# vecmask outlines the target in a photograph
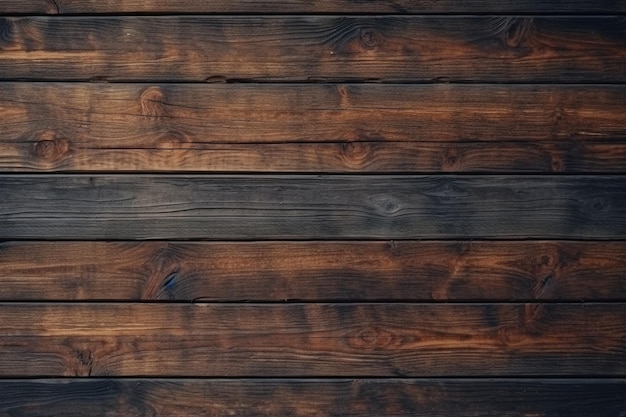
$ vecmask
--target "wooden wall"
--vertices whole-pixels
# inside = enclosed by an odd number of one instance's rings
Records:
[[[0,416],[547,416],[624,417],[626,409],[626,2],[607,0],[541,1],[367,0],[1,0],[0,19]]]

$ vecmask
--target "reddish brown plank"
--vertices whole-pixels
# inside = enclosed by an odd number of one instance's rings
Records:
[[[53,376],[408,376],[456,376],[623,375],[626,370],[626,304],[397,304],[128,304],[102,303],[82,304],[13,303],[0,305],[0,375],[4,377]]]
[[[360,172],[392,173],[409,172],[415,173],[438,172],[479,172],[510,173],[515,172],[620,173],[626,170],[626,141],[618,140],[608,143],[574,142],[541,143],[513,142],[506,143],[386,142],[301,143],[295,144],[199,144],[190,149],[186,142],[178,142],[175,136],[160,148],[89,148],[89,143],[69,145],[62,136],[44,133],[33,142],[28,140],[22,143],[0,144],[0,172],[106,172],[110,171],[139,172],[230,172],[234,173],[263,172],[341,173]]]
[[[283,416],[308,417],[315,415],[353,417],[397,417],[411,415],[427,415],[431,417],[453,417],[492,416],[511,417],[534,416],[569,417],[576,415],[591,417],[616,417],[626,408],[626,379],[514,379],[504,378],[499,380],[481,379],[265,379],[209,379],[65,379],[43,380],[0,380],[0,412],[15,417],[38,417],[62,415],[68,417],[91,415],[124,416],[145,414],[158,417],[224,415],[267,417]]]
[[[0,242],[0,299],[14,301],[37,300],[74,300],[269,301],[301,300],[306,301],[361,301],[366,300],[459,301],[558,300],[563,301],[626,300],[626,242],[466,242],[393,241],[389,242],[294,242],[204,243],[146,242],[142,243],[66,242]]]
[[[6,171],[94,171],[117,170],[131,171],[250,172],[451,172],[622,172],[626,166],[626,86],[368,85],[178,85],[1,83],[0,91],[0,169]],[[513,117],[517,128],[509,128]]]
[[[560,82],[626,82],[626,17],[608,17],[406,16],[369,17],[305,16],[175,16],[161,17],[130,16],[82,17],[7,17],[1,19],[0,58],[0,79],[75,80],[189,81],[242,80],[273,81],[286,80],[313,81],[323,79],[340,80],[413,81]]]
[[[170,13],[174,14],[189,13],[349,13],[470,13],[610,13],[626,13],[626,8],[622,2],[609,0],[569,0],[565,2],[549,2],[538,0],[520,0],[513,2],[504,2],[496,0],[465,1],[451,0],[371,0],[365,1],[357,0],[208,0],[33,0],[3,0],[0,4],[0,13],[35,13],[58,14],[91,13]]]

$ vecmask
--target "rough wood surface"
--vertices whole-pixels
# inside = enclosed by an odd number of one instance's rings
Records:
[[[90,171],[291,172],[622,172],[626,165],[626,87],[618,85],[607,86],[455,85],[359,85],[159,84],[0,83],[0,170],[7,172],[32,171]],[[509,127],[513,118],[517,128]]]
[[[555,375],[621,376],[626,372],[626,303],[531,304],[263,304],[214,304],[12,303],[2,305],[0,311],[0,377],[53,376],[361,376],[543,376]]]
[[[490,416],[513,417],[536,416],[565,417],[580,415],[587,417],[618,417],[626,408],[626,380],[622,379],[337,379],[330,380],[284,379],[203,380],[141,379],[56,379],[52,380],[0,380],[0,414],[16,417],[50,417],[54,416],[81,417],[88,415],[126,416],[147,415],[158,417],[187,416],[220,416],[265,417],[286,416],[301,417],[324,416],[363,417],[393,417],[426,415],[430,417],[474,417]]]
[[[0,4],[0,13],[62,14],[85,13],[252,13],[262,14],[273,13],[404,13],[554,13],[580,13],[582,9],[588,13],[626,13],[626,6],[622,1],[608,0],[573,0],[563,1],[525,0],[521,1],[477,0],[466,1],[452,0],[371,0],[365,1],[357,0],[192,0],[25,0],[3,0]]]
[[[32,175],[2,175],[0,179],[3,198],[0,202],[0,239],[70,239],[87,240],[110,239],[199,239],[222,240],[289,239],[334,239],[497,238],[574,239],[578,238],[621,239],[626,233],[626,177],[620,176],[437,176],[366,176],[352,175],[318,176],[309,175],[191,176],[101,175],[85,176],[63,175],[46,176]]]
[[[552,82],[626,82],[626,17],[550,17],[420,16],[353,17],[341,16],[183,16],[153,17],[131,16],[81,17],[5,17],[0,20],[0,79],[75,80],[123,80],[144,81],[154,80],[183,81],[250,80],[263,81],[292,80],[425,81]]]
[[[0,172],[68,172],[99,173],[115,171],[121,172],[238,173],[278,172],[291,173],[426,173],[444,172],[501,173],[622,173],[626,168],[626,140],[616,140],[609,143],[575,142],[534,143],[522,142],[501,142],[497,143],[475,142],[452,143],[446,142],[364,142],[256,144],[192,144],[182,141],[183,137],[165,134],[153,136],[155,144],[153,148],[91,148],[92,143],[70,143],[62,136],[45,131],[20,143],[0,143]]]
[[[386,242],[248,242],[244,243],[104,242],[0,242],[0,299],[11,301],[40,300],[201,301],[343,301],[475,301],[550,300],[571,301],[626,300],[626,242],[485,242],[390,241]]]

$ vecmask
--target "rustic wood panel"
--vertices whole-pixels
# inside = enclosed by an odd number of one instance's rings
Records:
[[[357,0],[290,0],[284,1],[266,0],[112,0],[3,0],[0,4],[0,13],[40,14],[109,13],[252,13],[258,14],[277,13],[404,13],[562,13],[622,13],[626,12],[626,7],[623,2],[611,0],[570,0],[563,2],[550,2],[539,0],[527,0],[511,2],[504,2],[496,0],[476,0],[470,1],[448,0],[371,0],[367,1]]]
[[[15,417],[74,416],[96,415],[119,416],[144,415],[170,417],[174,415],[197,416],[228,415],[266,417],[284,416],[305,417],[316,415],[349,417],[427,415],[431,417],[492,416],[513,417],[534,416],[569,417],[582,414],[587,417],[618,417],[626,407],[626,379],[616,379],[361,379],[310,380],[304,379],[231,380],[105,379],[61,379],[57,380],[0,380],[0,413]]]
[[[182,141],[180,136],[154,135],[154,148],[93,148],[91,143],[71,143],[62,136],[48,131],[36,133],[36,138],[19,143],[0,143],[0,172],[162,172],[196,173],[200,172],[235,173],[262,172],[307,173],[415,173],[436,172],[511,173],[548,172],[581,173],[622,173],[626,168],[626,140],[616,140],[609,143],[575,142],[536,143],[520,142],[466,142],[460,143],[438,142],[362,142],[257,144],[193,144]]]
[[[161,136],[180,136],[179,140],[189,147],[213,143],[268,143],[369,141],[432,142],[511,141],[536,143],[550,141],[610,141],[626,138],[626,85],[575,85],[405,84],[139,84],[111,83],[29,83],[2,82],[0,86],[1,140],[8,143],[33,142],[42,134],[62,136],[72,145],[94,148],[153,148],[167,145]]]
[[[0,299],[13,301],[36,300],[62,300],[259,301],[357,301],[361,300],[442,301],[469,301],[552,300],[571,301],[626,300],[626,242],[445,242],[429,241],[345,242],[248,242],[244,243],[102,242],[0,242]]]
[[[0,57],[0,79],[92,80],[191,80],[195,81],[240,80],[274,81],[279,80],[439,81],[538,82],[626,82],[626,17],[496,17],[474,16],[449,17],[399,16],[374,17],[320,16],[170,16],[166,17],[114,16],[105,18],[91,17],[45,17],[6,17],[1,20]]]
[[[0,227],[2,239],[210,239],[214,240],[379,238],[386,239],[437,238],[594,238],[621,239],[626,233],[626,177],[622,176],[418,176],[367,176],[349,175],[327,176],[218,176],[145,176],[109,175],[75,176],[2,175],[0,179],[3,198],[0,202]]]
[[[626,370],[626,304],[603,304],[323,304],[82,304],[11,303],[2,305],[0,312],[0,375],[5,377],[52,376],[429,376],[455,376],[623,375]]]
[[[1,83],[0,89],[0,169],[7,171],[68,171],[145,170],[150,171],[381,172],[494,171],[507,172],[622,172],[626,167],[626,86],[438,85],[263,85],[131,84]],[[510,129],[511,118],[516,120],[516,129]]]

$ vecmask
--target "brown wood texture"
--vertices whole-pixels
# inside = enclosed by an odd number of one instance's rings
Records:
[[[626,417],[626,2],[610,0],[545,1],[447,0],[0,0],[0,416],[197,416],[394,417],[405,416]]]
[[[111,175],[75,176],[1,175],[0,186],[4,194],[0,204],[0,239],[70,239],[87,240],[110,239],[178,239],[238,240],[279,239],[299,240],[320,239],[465,239],[469,238],[620,239],[626,234],[626,176],[453,176],[370,176],[348,175],[323,176],[303,175],[288,176],[280,175],[231,176]]]
[[[41,417],[62,415],[68,417],[91,415],[212,416],[272,417],[279,416],[307,417],[316,416],[335,416],[352,417],[375,416],[395,417],[404,416],[454,417],[491,416],[511,417],[534,416],[569,417],[576,415],[588,417],[618,417],[626,407],[626,379],[500,379],[494,380],[472,379],[290,379],[244,380],[219,379],[215,380],[143,379],[55,379],[51,380],[0,380],[0,413],[14,417]]]
[[[0,242],[0,300],[15,301],[37,300],[198,301],[224,302],[241,301],[337,301],[346,302],[365,301],[533,301],[626,301],[626,242],[519,242],[485,242],[389,241],[384,242],[252,242],[230,243],[121,242]]]
[[[337,85],[189,84],[128,84],[0,83],[0,170],[7,172],[32,171],[79,171],[282,172],[622,172],[626,167],[626,87],[619,85],[604,86],[466,85],[370,85],[348,84]],[[510,129],[513,118],[517,128]]]
[[[1,305],[0,314],[0,375],[4,377],[83,376],[356,376],[384,377],[391,376],[544,376],[557,375],[620,376],[626,371],[626,303],[529,304],[231,304],[151,304],[75,303],[69,304],[13,303]]]
[[[121,13],[253,13],[257,14],[280,13],[447,13],[577,13],[583,11],[590,13],[626,13],[626,6],[623,2],[612,0],[579,0],[557,1],[531,0],[516,1],[482,0],[461,1],[457,0],[367,0],[281,0],[156,0],[3,0],[0,4],[0,13],[58,14]]]
[[[600,17],[406,16],[366,17],[336,16],[178,16],[40,17],[3,17],[0,23],[0,79],[62,80],[203,81],[229,80],[268,81],[288,80],[311,81],[328,80],[395,81],[580,82],[626,82],[626,17]]]

